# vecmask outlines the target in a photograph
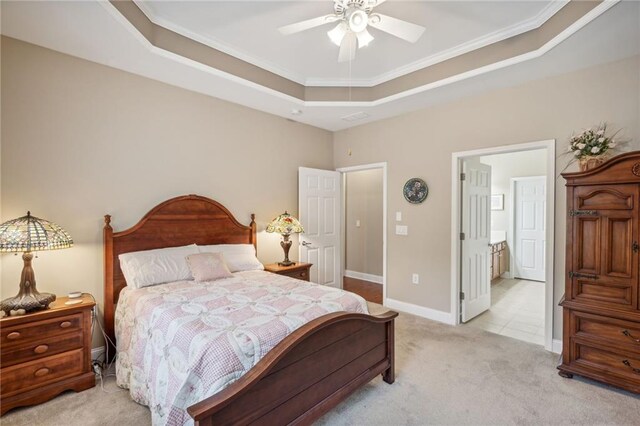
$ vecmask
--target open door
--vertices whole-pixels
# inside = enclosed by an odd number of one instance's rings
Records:
[[[491,167],[480,162],[478,157],[463,160],[462,198],[461,273],[461,310],[462,322],[467,322],[491,307],[490,261],[490,207],[491,185]]]
[[[546,232],[545,225],[546,203],[546,176],[527,178],[513,178],[514,216],[514,277],[545,282],[545,262]]]
[[[310,273],[311,281],[320,284],[342,288],[341,277],[342,273],[341,258],[341,176],[340,172],[300,167],[299,172],[299,219],[306,231],[300,235],[299,260],[313,264]]]

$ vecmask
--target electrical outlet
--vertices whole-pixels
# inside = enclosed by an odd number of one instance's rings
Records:
[[[359,228],[361,225],[361,224],[360,220],[356,220],[356,222],[355,226]]]
[[[396,214],[396,221],[400,222],[401,220],[402,222],[402,213],[401,211],[397,211]]]
[[[413,273],[412,276],[412,283],[415,284],[419,284],[419,275],[417,273]]]

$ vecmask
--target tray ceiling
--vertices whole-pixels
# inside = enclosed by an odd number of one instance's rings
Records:
[[[493,89],[506,87],[640,54],[640,1],[615,1],[571,2],[559,10],[538,29],[460,55],[373,87],[325,87],[304,85],[263,69],[249,62],[249,58],[239,58],[223,53],[221,47],[215,48],[201,44],[199,56],[190,57],[178,54],[172,49],[196,43],[191,39],[152,23],[134,3],[119,0],[118,5],[127,4],[144,19],[138,20],[142,30],[135,25],[112,2],[100,1],[69,2],[65,1],[1,1],[1,30],[4,35],[132,73],[307,124],[334,131],[378,120]],[[522,55],[507,51],[533,35],[539,44]],[[210,59],[226,55],[226,70]],[[289,51],[288,55],[294,58],[306,52],[306,46],[301,46],[298,51]],[[291,15],[283,24],[307,15]],[[544,37],[537,37],[545,28],[553,30]],[[253,30],[246,30],[246,38],[255,38]],[[248,2],[238,1],[237,5],[274,2]],[[567,28],[567,21],[562,16],[575,19]],[[466,65],[467,70],[453,69],[457,65]],[[304,6],[308,3],[317,8],[316,2],[299,2]],[[369,99],[358,99],[359,95],[371,95]],[[264,80],[265,74],[271,74],[271,81]],[[251,7],[247,7],[247,14],[252,15]],[[398,2],[389,0],[390,7]],[[427,7],[431,2],[419,2]],[[501,4],[520,3],[508,1]],[[338,66],[333,56],[332,64]]]
[[[326,34],[333,26],[327,25],[285,37],[278,32],[277,27],[333,12],[332,0],[300,1],[139,1],[135,3],[154,23],[299,83],[310,86],[339,86],[343,85],[372,86],[443,60],[525,32],[540,26],[565,5],[567,1],[388,1],[376,7],[377,11],[424,26],[427,30],[414,45],[372,28],[371,32],[375,39],[368,47],[358,50],[357,59],[351,63],[337,63],[337,46],[332,44]]]

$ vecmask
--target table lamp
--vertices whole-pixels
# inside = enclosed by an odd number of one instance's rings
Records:
[[[54,294],[38,292],[34,273],[31,263],[33,258],[32,251],[49,250],[68,248],[74,244],[70,235],[59,226],[49,221],[32,216],[29,211],[25,216],[0,224],[0,252],[22,252],[22,258],[25,264],[22,271],[18,294],[14,297],[3,300],[0,304],[0,310],[11,315],[17,315],[36,310],[45,309],[57,298]]]
[[[273,219],[266,229],[266,232],[271,233],[278,233],[282,235],[283,239],[280,244],[284,251],[285,257],[283,262],[279,262],[278,265],[283,266],[290,266],[296,263],[289,260],[288,255],[292,242],[288,239],[292,233],[303,233],[304,229],[298,220],[286,211],[282,214]]]

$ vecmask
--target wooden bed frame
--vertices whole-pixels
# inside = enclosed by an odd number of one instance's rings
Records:
[[[379,315],[372,315],[338,312],[319,317],[296,330],[277,345],[247,373],[224,390],[189,407],[188,412],[194,419],[196,425],[231,424],[310,424],[380,373],[386,383],[394,383],[394,318],[399,314],[389,311]],[[104,266],[105,282],[104,309],[105,333],[115,343],[114,316],[119,293],[126,285],[119,263],[118,254],[137,251],[194,244],[220,244],[249,243],[257,247],[255,216],[251,215],[252,220],[249,226],[241,225],[226,208],[214,200],[195,195],[189,195],[170,199],[155,207],[130,229],[114,233],[110,224],[111,216],[105,215],[104,238]],[[114,348],[107,342],[110,358],[115,354]]]

